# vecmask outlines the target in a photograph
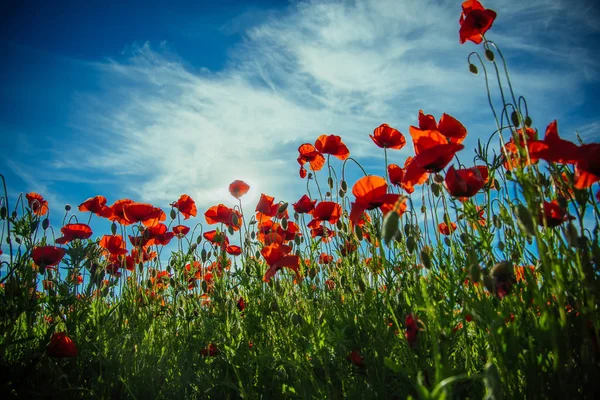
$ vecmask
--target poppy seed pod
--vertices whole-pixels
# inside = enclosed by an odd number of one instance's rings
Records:
[[[478,74],[478,68],[473,64],[469,64],[469,71],[474,74]]]

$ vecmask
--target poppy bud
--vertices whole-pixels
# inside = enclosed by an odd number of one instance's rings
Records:
[[[571,222],[570,221],[566,227],[565,234],[568,244],[572,247],[576,247],[578,243],[578,236],[577,231],[573,223]]]
[[[426,206],[423,204],[420,209],[421,213],[424,213],[422,214],[426,213]]]
[[[449,237],[445,236],[444,239],[444,243],[448,246],[450,246],[451,245],[451,241],[450,241]]]
[[[412,236],[410,236],[407,238],[406,245],[408,252],[412,254],[415,248],[415,242]]]
[[[7,208],[4,206],[3,205],[0,209],[0,219],[5,219],[7,215]]]
[[[502,227],[502,223],[500,219],[497,215],[494,214],[492,217],[492,221],[495,227],[499,229],[500,228]]]
[[[429,253],[430,253],[431,249],[429,246],[424,246],[420,253],[421,261],[425,268],[430,269],[431,267],[431,257]]]
[[[294,219],[297,221],[299,218],[299,214],[296,212],[294,212]]]
[[[42,221],[42,226],[43,230],[47,230],[49,226],[49,220],[50,219],[46,218]]]
[[[357,237],[358,241],[362,241],[364,237],[363,236],[362,228],[360,226],[356,225],[355,224],[354,231]]]
[[[30,225],[30,227],[31,231],[35,231],[37,228],[39,224],[39,221],[32,221]]]
[[[348,188],[347,182],[344,180],[342,180],[340,184],[340,188],[345,192],[347,192]]]
[[[468,235],[465,233],[461,233],[459,237],[461,241],[465,244],[469,243],[468,242]]]
[[[366,287],[364,281],[360,278],[359,277],[358,284],[359,288],[361,292],[361,293],[365,293],[366,289]]]
[[[234,234],[234,230],[232,226],[228,226],[228,232],[231,236],[232,235]]]
[[[171,209],[170,213],[170,217],[172,220],[176,219],[177,214],[175,210],[173,209]]]
[[[485,52],[485,57],[491,62],[493,62],[495,58],[495,56],[493,52],[489,49],[486,49]]]
[[[470,269],[469,274],[472,282],[479,282],[481,278],[481,269],[479,265],[475,264],[473,264]]]
[[[203,280],[201,284],[201,286],[203,293],[206,293],[208,290],[208,286],[207,282]]]
[[[329,177],[328,178],[328,185],[330,189],[332,189],[334,185],[334,182],[331,176]]]
[[[513,111],[511,114],[511,118],[512,124],[516,127],[518,127],[520,124],[519,117],[519,113],[518,115],[517,111]]]
[[[111,233],[114,235],[116,235],[117,230],[117,226],[115,222],[114,221],[111,225]]]
[[[532,123],[532,118],[531,120],[530,116],[526,116],[525,120],[524,122],[527,127],[531,127]]]
[[[16,211],[13,211],[11,214],[11,218],[14,219],[16,219],[18,215]]]
[[[518,222],[521,227],[529,236],[533,236],[535,233],[534,229],[534,225],[532,217],[529,211],[523,204],[519,204],[516,211],[517,217]]]
[[[202,242],[202,237],[203,236],[199,235],[196,240],[196,243],[199,244],[200,244],[201,240]]]
[[[201,258],[202,261],[205,262],[207,258],[207,251],[204,249],[202,249],[200,254]]]
[[[65,207],[65,211],[67,211],[67,212],[71,210],[71,206],[68,204],[66,204]]]
[[[469,71],[474,74],[478,74],[478,68],[473,64],[469,64]]]
[[[277,213],[280,214],[285,212],[288,206],[288,204],[287,202],[283,202],[279,207]]]
[[[434,182],[438,184],[442,184],[444,182],[444,178],[438,173],[436,173],[433,178]]]
[[[399,221],[399,214],[393,211],[388,213],[388,214],[385,218],[383,226],[383,236],[384,242],[388,245],[395,236],[398,231]]]

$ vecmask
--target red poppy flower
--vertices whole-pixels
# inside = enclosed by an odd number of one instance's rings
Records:
[[[103,248],[112,255],[122,255],[127,254],[126,244],[121,235],[104,235],[100,241],[98,245]]]
[[[308,162],[312,171],[317,171],[321,170],[325,163],[325,157],[311,144],[307,143],[302,145],[298,147],[299,155],[297,160],[300,165],[300,177],[305,179],[306,175],[306,170],[303,166]]]
[[[348,354],[347,359],[347,360],[353,364],[358,367],[363,367],[365,366],[364,362],[364,358],[358,351],[354,350]]]
[[[63,332],[57,332],[52,335],[50,342],[47,348],[47,352],[48,356],[58,358],[77,357],[78,353],[78,350],[73,340]]]
[[[313,228],[311,230],[311,237],[313,238],[320,237],[322,238],[322,242],[326,243],[331,241],[336,235],[336,232],[332,230],[321,225],[317,226],[319,227]]]
[[[459,35],[461,44],[462,44],[469,40],[479,45],[483,40],[483,36],[492,25],[497,15],[495,11],[484,8],[477,0],[466,0],[462,5],[463,10],[459,21],[460,25]]]
[[[354,185],[352,189],[352,193],[356,197],[356,201],[352,203],[350,219],[354,224],[361,225],[364,223],[362,217],[363,213],[367,210],[371,210],[375,208],[380,208],[384,216],[392,209],[400,197],[400,194],[387,194],[387,184],[384,178],[376,176],[367,176],[358,180]],[[401,211],[403,212],[406,206]]]
[[[132,202],[127,204],[123,207],[125,219],[131,224],[141,222],[146,226],[153,226],[166,219],[166,215],[162,209],[153,206],[153,205],[145,203]]]
[[[32,248],[32,258],[35,264],[36,265],[41,268],[49,267],[58,265],[65,255],[67,250],[59,247],[51,246],[40,246]]]
[[[222,246],[224,247],[229,245],[229,240],[225,233],[221,232],[217,232],[216,230],[211,230],[213,231],[208,231],[203,233],[203,237],[208,241],[214,245],[218,246]]]
[[[131,224],[125,216],[125,208],[128,204],[135,203],[130,199],[122,199],[116,201],[110,208],[110,215],[107,215],[107,218],[112,221],[120,223],[122,225],[129,225]]]
[[[312,229],[319,227],[321,222],[327,221],[331,224],[336,224],[340,218],[342,213],[342,207],[337,203],[330,201],[323,201],[318,203],[315,208],[312,212],[313,219],[307,226]]]
[[[431,172],[439,172],[449,163],[454,156],[456,152],[464,148],[463,144],[452,143],[447,144],[431,144],[431,147],[425,148],[416,155],[411,161],[406,168],[402,183],[407,191],[412,189],[416,185],[424,183]],[[426,131],[431,133],[440,134],[435,131]],[[422,143],[427,140],[421,140]],[[415,143],[415,148],[418,146]]]
[[[446,173],[445,184],[449,192],[453,197],[457,197],[462,201],[475,195],[488,181],[488,168],[485,166],[477,166],[470,168],[456,170],[452,165]]]
[[[449,235],[457,229],[457,224],[452,222],[450,226],[449,226],[444,222],[443,222],[438,225],[438,229],[441,235],[442,234],[447,236]]]
[[[342,246],[341,245],[340,254],[344,257],[345,257],[352,253],[353,253],[358,249],[357,244],[353,241],[346,240]]]
[[[576,164],[579,149],[577,145],[569,141],[560,138],[557,129],[557,121],[555,120],[550,123],[546,129],[544,140],[540,141],[535,140],[528,142],[528,146],[530,157],[535,160],[542,159],[550,163],[555,162],[565,164]]]
[[[237,199],[238,199],[244,195],[249,191],[250,187],[249,185],[244,182],[240,180],[234,180],[229,186],[229,191],[231,195]]]
[[[197,210],[196,205],[194,201],[191,197],[186,194],[182,194],[179,199],[175,202],[171,204],[171,206],[177,208],[182,215],[184,215],[184,219],[188,219],[197,215]]]
[[[267,194],[262,193],[258,203],[255,210],[256,212],[265,214],[272,217],[276,215],[279,205],[274,203],[274,197],[266,195]]]
[[[389,164],[388,167],[388,173],[389,179],[391,184],[398,186],[400,186],[401,185],[404,174],[404,170],[402,168],[395,164]]]
[[[467,131],[463,124],[453,117],[445,113],[443,114],[438,123],[436,123],[434,116],[429,114],[424,114],[423,110],[419,110],[418,123],[419,121],[419,129],[424,131],[431,130],[437,131],[447,138],[449,143],[461,143],[467,137]]]
[[[401,149],[405,146],[406,142],[404,135],[396,129],[391,127],[387,124],[383,124],[374,129],[373,135],[369,135],[375,144],[380,148]]]
[[[215,344],[211,343],[205,348],[201,349],[200,354],[205,357],[209,356],[212,357],[216,356],[219,352],[219,350],[217,346]]]
[[[284,267],[291,269],[296,275],[296,282],[300,282],[299,266],[300,258],[295,255],[288,255],[292,250],[290,246],[274,243],[261,249],[261,253],[269,267],[263,277],[263,282],[269,282],[276,273]]]
[[[35,215],[41,216],[45,215],[48,211],[48,202],[40,195],[34,192],[31,192],[25,195],[28,202],[29,207]]]
[[[246,306],[245,302],[243,297],[240,297],[237,302],[236,305],[236,306],[240,312],[243,312],[245,310]]]
[[[184,237],[185,236],[189,233],[190,229],[191,228],[183,225],[177,225],[172,228],[173,233],[180,238]]]
[[[319,263],[322,264],[329,264],[333,262],[333,256],[325,253],[321,253],[319,257]]]
[[[539,225],[543,226],[545,220],[547,227],[555,227],[570,219],[574,219],[575,218],[567,214],[566,210],[559,205],[557,200],[554,200],[551,202],[544,201],[539,217],[538,222]]]
[[[600,180],[600,143],[592,143],[580,146],[577,157],[577,160],[575,170],[575,187],[578,189],[582,189],[589,188],[594,183]]]
[[[80,223],[76,223],[72,224],[67,224],[61,228],[61,232],[63,236],[55,240],[55,243],[60,244],[66,244],[73,240],[78,239],[88,239],[92,234],[92,230],[88,225]]]
[[[341,160],[345,160],[349,157],[350,153],[348,149],[345,144],[341,141],[341,137],[334,135],[322,135],[317,138],[315,145],[315,149],[324,154],[330,154],[337,158]]]
[[[230,246],[226,246],[225,251],[229,254],[233,256],[239,256],[242,252],[242,250],[240,246],[234,245],[228,245]]]
[[[110,207],[106,206],[107,200],[104,196],[99,195],[92,198],[90,198],[85,201],[78,206],[79,211],[84,212],[90,212],[95,214],[98,216],[106,218],[111,215],[111,211]]]
[[[219,204],[208,209],[205,213],[205,218],[207,223],[212,225],[213,224],[222,223],[230,227],[235,231],[239,230],[242,224],[242,214],[238,211],[228,207],[222,204]]]
[[[167,245],[175,235],[173,232],[168,232],[168,228],[164,223],[159,223],[155,225],[145,229],[144,236],[148,239],[145,246],[160,245]]]
[[[405,337],[412,348],[416,344],[418,331],[419,331],[417,323],[417,320],[412,313],[406,316],[405,321]]]
[[[312,200],[305,194],[295,203],[293,203],[293,207],[295,211],[296,212],[300,214],[305,213],[310,213],[315,207],[317,200]]]

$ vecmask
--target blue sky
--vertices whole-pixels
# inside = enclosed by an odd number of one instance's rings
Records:
[[[458,44],[460,1],[423,0],[305,1],[220,1],[125,2],[63,1],[8,1],[0,5],[0,51],[3,55],[0,78],[0,172],[6,176],[11,198],[33,190],[43,195],[60,216],[64,204],[76,205],[98,193],[108,197],[109,204],[124,197],[165,207],[185,192],[198,202],[199,222],[205,209],[217,203],[236,204],[226,189],[231,181],[242,178],[253,187],[244,200],[252,209],[262,192],[294,203],[304,192],[305,182],[298,177],[297,146],[324,133],[341,135],[353,155],[374,174],[383,174],[383,153],[367,136],[385,121],[408,136],[408,125],[415,124],[419,108],[438,117],[445,112],[459,119],[470,131],[466,143],[471,149],[479,138],[486,140],[496,128],[487,103],[483,78],[468,73],[466,55],[480,48],[471,43]],[[576,129],[588,142],[600,139],[599,101],[600,13],[593,0],[489,0],[482,3],[499,14],[487,37],[497,42],[506,54],[516,93],[527,98],[535,126],[542,132],[551,120],[558,119],[561,136],[574,140]],[[409,147],[390,154],[390,162],[402,165],[413,150]],[[349,183],[359,178],[357,171],[350,170]],[[472,158],[466,149],[463,163]]]

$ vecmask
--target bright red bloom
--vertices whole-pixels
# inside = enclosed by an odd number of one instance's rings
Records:
[[[401,149],[405,146],[406,140],[404,136],[401,132],[396,129],[391,127],[387,124],[383,124],[374,129],[373,135],[369,135],[375,144],[380,148]]]
[[[348,354],[347,359],[347,360],[353,364],[358,367],[363,367],[365,366],[364,362],[364,358],[358,351],[354,350]]]
[[[412,348],[416,344],[418,331],[419,331],[417,323],[417,320],[412,313],[406,316],[405,321],[405,337]]]
[[[246,306],[245,302],[243,297],[240,297],[237,302],[236,305],[239,311],[242,312],[245,310]]]
[[[131,224],[141,222],[146,226],[153,226],[166,219],[166,215],[162,209],[153,206],[153,205],[145,203],[132,202],[124,205],[123,210],[125,219]]]
[[[209,356],[212,357],[216,356],[219,352],[219,350],[217,346],[215,344],[211,343],[205,348],[201,349],[200,354],[205,357]]]
[[[63,332],[57,332],[52,335],[50,342],[47,348],[47,352],[48,356],[58,358],[77,357],[78,353],[78,350],[73,340]]]
[[[61,228],[61,232],[63,236],[55,240],[55,243],[60,244],[66,244],[73,240],[78,239],[88,239],[92,234],[92,230],[88,225],[80,223],[76,223],[72,224],[67,224]]]
[[[389,164],[388,167],[388,173],[389,179],[391,184],[398,186],[400,186],[401,185],[404,174],[404,170],[402,168],[395,164]]]
[[[29,207],[35,215],[41,216],[45,215],[48,211],[48,203],[41,195],[34,192],[29,192],[31,193],[26,194],[26,199],[27,197]]]
[[[341,160],[345,160],[349,157],[350,153],[348,149],[345,144],[341,141],[341,137],[334,135],[322,135],[317,138],[315,145],[315,149],[324,154],[330,154],[337,158]]]
[[[350,254],[355,252],[358,249],[357,244],[353,241],[346,240],[340,250],[340,254],[344,257],[345,257]]]
[[[225,251],[229,254],[233,256],[239,256],[242,252],[242,248],[236,245],[230,245],[225,248]]]
[[[485,166],[477,166],[470,168],[456,170],[452,165],[446,173],[445,184],[449,192],[453,197],[457,197],[462,201],[475,195],[488,181],[488,168]]]
[[[184,237],[185,236],[189,233],[190,229],[191,228],[183,225],[177,225],[172,228],[173,233],[180,238]]]
[[[333,256],[325,253],[321,253],[319,257],[319,263],[322,264],[329,264],[333,262]]]
[[[134,203],[134,201],[130,199],[122,199],[116,201],[110,208],[110,215],[107,214],[107,218],[112,221],[120,223],[122,225],[130,225],[129,220],[125,216],[125,207],[129,204]]]
[[[384,178],[376,176],[367,176],[358,180],[353,187],[352,192],[356,199],[352,204],[350,219],[354,224],[361,225],[364,223],[362,217],[363,213],[367,210],[371,210],[376,208],[380,208],[384,216],[395,207],[396,202],[400,199],[400,194],[387,194],[387,184]],[[402,214],[407,207],[404,202],[397,211]]]
[[[528,142],[528,146],[530,157],[535,160],[542,159],[550,163],[555,162],[565,164],[576,164],[579,149],[577,145],[569,141],[560,138],[557,129],[557,121],[555,120],[549,124],[546,129],[544,140],[540,141],[535,140]]]
[[[296,275],[295,281],[300,282],[299,266],[300,258],[296,255],[288,255],[292,250],[290,246],[274,243],[261,249],[261,253],[265,259],[266,262],[269,267],[263,277],[263,282],[269,282],[274,275],[284,267],[291,269]]]
[[[229,240],[225,233],[221,232],[217,232],[216,230],[211,230],[213,231],[208,231],[203,233],[203,237],[214,245],[219,246],[228,246],[229,244]]]
[[[219,204],[208,209],[205,213],[205,218],[207,223],[212,225],[213,224],[222,223],[230,227],[235,231],[239,230],[242,224],[242,214],[238,211],[234,209],[227,207],[223,204]]]
[[[483,40],[483,36],[492,25],[497,15],[495,11],[486,9],[476,0],[466,0],[462,5],[463,10],[459,21],[460,25],[459,35],[460,37],[460,43],[462,44],[469,40],[479,45]]]
[[[248,184],[240,180],[234,180],[229,186],[229,191],[231,195],[237,199],[238,199],[244,195],[249,191],[250,187]]]
[[[92,198],[90,198],[85,201],[78,206],[78,210],[82,212],[90,212],[95,214],[98,216],[106,218],[112,214],[110,207],[106,206],[107,200],[104,196],[99,195]]]
[[[582,189],[589,188],[594,183],[600,180],[600,143],[592,143],[580,146],[577,157],[577,160],[575,170],[575,187],[578,189]]]
[[[325,243],[329,242],[336,236],[336,232],[322,225],[320,225],[314,228],[311,228],[311,237],[313,238],[320,237],[322,238],[322,242]]]
[[[49,267],[58,265],[65,255],[67,250],[59,247],[51,246],[41,246],[39,247],[34,247],[32,250],[32,258],[35,264],[36,265],[41,268]]]
[[[300,165],[300,177],[305,178],[307,173],[305,167],[304,169],[304,164],[308,162],[312,171],[317,171],[321,170],[325,163],[325,157],[311,144],[308,143],[300,145],[298,149],[299,153],[297,160]]]
[[[197,210],[196,205],[194,201],[190,196],[186,194],[182,194],[179,199],[175,202],[171,204],[171,206],[177,208],[182,215],[183,215],[186,220],[191,217],[195,217],[197,214]]]
[[[438,123],[436,123],[435,119],[431,114],[426,114],[421,110],[419,110],[418,122],[419,122],[419,130],[433,130],[437,131],[447,138],[450,143],[461,143],[467,137],[467,131],[463,124],[453,117],[445,113],[443,114]]]
[[[148,239],[145,246],[160,245],[167,245],[175,235],[173,232],[168,232],[168,228],[164,223],[160,223],[145,229],[144,233],[144,237]]]
[[[121,235],[104,235],[100,241],[98,245],[103,248],[109,253],[114,256],[117,255],[123,255],[127,253],[126,244]]]
[[[256,212],[265,214],[272,217],[277,213],[279,206],[278,204],[274,204],[274,197],[266,195],[267,194],[262,193],[258,203],[255,210]]]
[[[449,235],[457,229],[457,224],[452,222],[450,226],[447,225],[446,222],[443,222],[438,225],[438,229],[441,235],[442,234],[447,236]]]
[[[321,222],[327,221],[331,224],[336,224],[340,218],[342,213],[342,207],[337,203],[330,201],[323,201],[318,203],[312,212],[313,219],[307,226],[312,229],[320,226]]]
[[[305,213],[310,213],[315,207],[317,200],[312,200],[305,194],[295,203],[293,203],[293,207],[295,211],[296,212],[300,214]]]
[[[559,205],[557,200],[554,200],[551,202],[544,201],[538,220],[539,225],[544,226],[544,219],[548,227],[555,227],[570,219],[574,219],[575,218],[567,214],[566,210]]]

